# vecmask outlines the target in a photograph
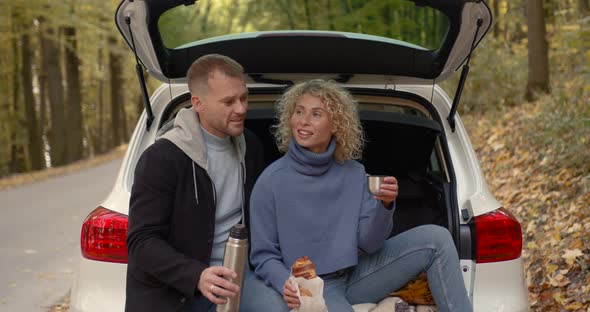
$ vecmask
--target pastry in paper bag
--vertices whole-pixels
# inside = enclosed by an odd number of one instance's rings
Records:
[[[298,296],[301,304],[298,308],[291,310],[291,312],[327,312],[327,308],[323,296],[323,288],[324,284],[322,279],[317,276],[314,265],[306,255],[297,259],[291,268],[291,272],[290,281],[297,289]]]

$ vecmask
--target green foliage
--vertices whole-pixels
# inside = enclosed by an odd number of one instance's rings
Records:
[[[522,44],[508,44],[494,38],[488,37],[481,42],[473,54],[470,66],[470,71],[461,97],[460,112],[484,112],[497,109],[507,105],[515,105],[522,102],[527,79],[527,64],[526,47]],[[459,71],[450,79],[442,83],[441,87],[452,97],[455,93],[459,77]]]
[[[540,95],[536,103],[531,103],[531,109],[526,116],[522,116],[524,133],[521,134],[533,150],[544,150],[546,155],[561,166],[568,168],[577,168],[584,172],[590,172],[590,127],[590,69],[590,21],[574,19],[570,20],[553,18],[555,24],[548,27],[550,49],[549,53],[551,88],[551,94]],[[495,38],[490,36],[485,39],[475,52],[471,65],[471,70],[460,102],[460,112],[468,118],[485,113],[490,117],[500,119],[512,109],[508,106],[530,105],[524,102],[523,96],[527,79],[527,55],[526,40],[522,42],[506,42],[503,37]],[[458,81],[457,73],[453,78],[441,85],[452,97]]]
[[[590,96],[590,22],[577,21],[570,24],[559,25],[560,31],[554,33],[551,42],[551,50],[550,59],[552,79],[551,87],[552,94],[539,98],[541,109],[530,122],[526,135],[530,135],[535,140],[537,147],[554,150],[557,155],[559,163],[572,168],[585,168],[584,172],[590,172],[590,109],[588,103]]]
[[[197,2],[195,6],[180,6],[165,13],[157,23],[166,47],[174,48],[191,42],[216,36],[243,32],[273,30],[327,30],[362,33],[397,39],[420,45],[429,49],[438,48],[448,28],[448,20],[435,10],[416,6],[408,0],[360,1],[325,0],[321,1],[297,0],[268,0],[256,1],[205,0]]]
[[[0,39],[4,44],[0,46],[0,94],[4,95],[0,100],[0,147],[0,168],[0,176],[7,174],[12,144],[26,145],[27,136],[23,129],[14,138],[11,133],[23,128],[18,117],[23,115],[22,94],[17,105],[17,112],[13,108],[14,79],[19,77],[20,55],[14,51],[12,42],[21,38],[23,34],[29,35],[34,54],[33,67],[35,106],[40,119],[40,78],[42,74],[40,37],[58,41],[61,51],[71,49],[58,29],[75,26],[77,34],[77,53],[80,59],[83,122],[87,154],[93,154],[92,146],[109,137],[110,121],[109,53],[123,55],[124,109],[130,131],[136,120],[139,89],[134,72],[134,58],[128,46],[124,43],[113,22],[113,15],[120,0],[95,1],[85,0],[68,0],[59,2],[44,0],[16,1],[0,0]],[[413,1],[398,0],[200,0],[195,5],[179,7],[160,19],[159,25],[168,46],[173,47],[213,36],[255,31],[300,29],[348,31],[396,38],[429,48],[437,48],[448,26],[446,20],[426,9],[414,7]],[[551,73],[553,95],[541,99],[550,103],[562,103],[552,109],[568,113],[550,114],[551,108],[535,121],[545,126],[534,132],[539,144],[547,144],[553,132],[568,140],[550,139],[556,144],[566,145],[574,129],[588,129],[588,110],[582,106],[590,91],[588,66],[590,62],[590,20],[579,19],[574,0],[550,0],[547,4]],[[521,104],[526,83],[527,71],[526,21],[524,17],[524,0],[499,1],[499,11],[494,24],[499,30],[497,38],[490,33],[475,52],[471,64],[471,71],[462,96],[460,112],[502,112],[505,106]],[[455,92],[458,75],[441,85],[452,96]],[[44,136],[50,129],[48,112],[45,113]],[[151,92],[159,82],[149,78],[148,86]],[[568,103],[581,103],[571,110]],[[54,29],[53,35],[48,35],[47,29]]]
[[[590,173],[590,129],[590,106],[587,101],[590,97],[590,92],[586,91],[577,94],[577,90],[583,90],[581,81],[575,81],[568,86],[554,90],[552,95],[548,95],[540,98],[539,111],[527,120],[524,136],[530,137],[535,146],[549,154],[554,154],[556,163],[568,168],[578,168],[583,172]]]

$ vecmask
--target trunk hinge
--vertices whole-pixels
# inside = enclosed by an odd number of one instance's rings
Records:
[[[477,22],[477,26],[469,54],[468,54],[466,62],[462,69],[461,75],[459,81],[455,95],[449,115],[447,119],[452,130],[454,133],[456,125],[455,120],[455,116],[461,96],[466,79],[469,72],[469,64],[472,52],[475,48],[477,37],[480,29],[483,24],[483,18],[478,18]]]
[[[154,118],[150,102],[142,67],[140,64],[135,45],[132,31],[131,26],[131,20],[130,16],[125,16],[125,22],[127,23],[130,35],[131,41],[131,45],[135,58],[136,62],[136,66],[135,66],[140,88],[144,102],[144,106],[146,110],[147,118],[146,126],[146,130],[149,131]]]

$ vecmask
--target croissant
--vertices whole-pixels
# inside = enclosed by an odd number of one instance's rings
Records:
[[[309,280],[310,279],[317,277],[317,275],[314,264],[311,261],[306,255],[297,259],[296,260],[291,267],[292,271],[292,275],[295,277],[302,277]],[[299,286],[299,291],[301,296],[305,296],[312,297],[312,293],[307,289],[303,287]]]
[[[311,279],[317,277],[317,275],[314,264],[311,261],[306,255],[295,260],[291,268],[292,270],[292,275],[295,277],[303,277],[306,279]]]

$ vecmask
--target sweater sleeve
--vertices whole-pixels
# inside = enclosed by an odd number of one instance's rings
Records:
[[[206,264],[190,258],[176,250],[167,242],[166,238],[170,230],[170,217],[172,213],[177,181],[174,158],[164,145],[157,142],[142,154],[135,171],[134,182],[131,193],[129,213],[129,230],[127,239],[128,257],[128,262],[135,270],[139,270],[163,283],[176,289],[188,296],[195,294],[201,272],[206,268]]]
[[[362,201],[358,230],[358,244],[360,249],[370,254],[381,248],[384,242],[388,237],[391,232],[393,225],[393,213],[395,209],[386,209],[381,202],[373,197],[368,188],[367,179],[363,179]]]
[[[252,236],[250,260],[255,269],[256,274],[264,280],[266,284],[271,286],[280,293],[282,294],[284,284],[290,275],[290,271],[283,263],[278,236],[276,214],[276,209],[274,197],[272,191],[272,185],[269,176],[265,171],[256,183],[252,192],[250,204],[251,214],[251,236]]]

